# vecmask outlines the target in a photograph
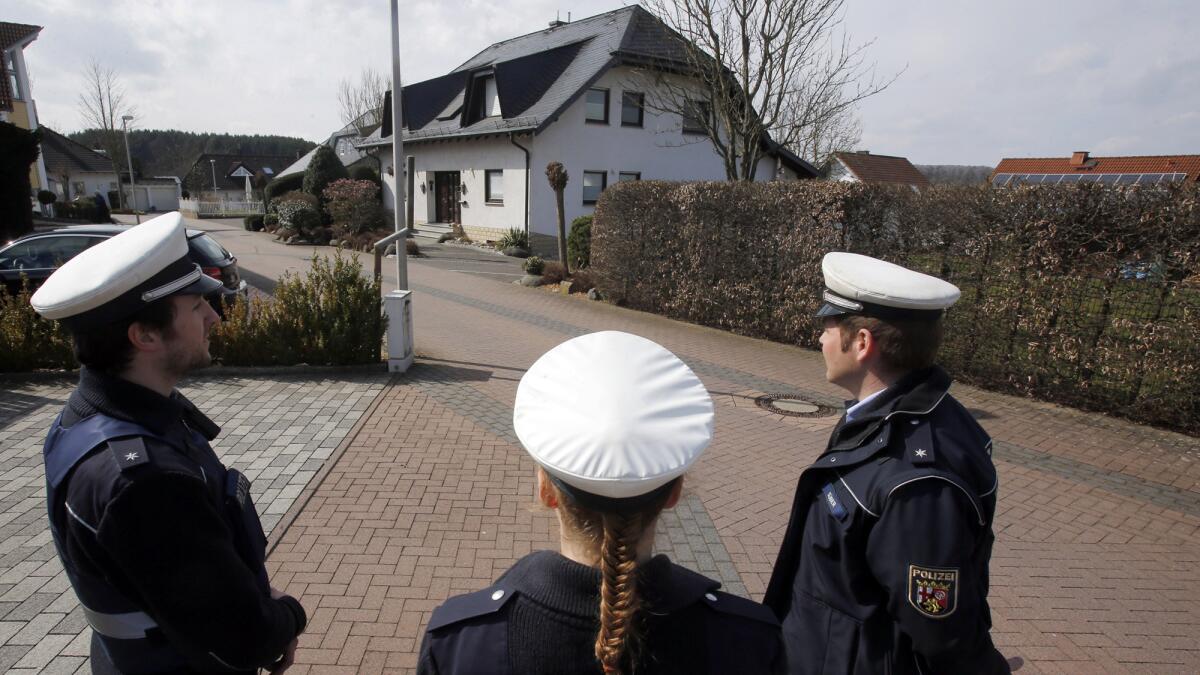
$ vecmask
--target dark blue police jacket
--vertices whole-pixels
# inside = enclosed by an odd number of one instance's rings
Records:
[[[67,518],[73,518],[93,535],[105,509],[104,497],[116,492],[116,484],[144,471],[176,472],[204,482],[210,499],[226,517],[239,556],[254,573],[259,589],[266,596],[270,591],[265,564],[265,537],[249,493],[250,482],[236,470],[227,470],[213,452],[205,435],[188,427],[185,433],[158,434],[139,424],[97,413],[66,427],[61,424],[65,412],[56,419],[46,439],[44,450],[51,531],[59,556],[104,654],[95,657],[106,657],[122,673],[155,673],[200,668],[208,672],[251,671],[254,666],[228,664],[215,653],[185,656],[171,642],[141,604],[116,587],[106,575],[89,563],[75,559],[66,540]],[[87,481],[96,499],[73,507],[65,502],[66,481]],[[81,461],[97,452],[109,454],[111,461],[88,464],[89,476],[74,473]]]
[[[826,673],[1009,673],[1008,666],[989,636],[988,567],[994,537],[991,529],[997,495],[997,477],[991,458],[991,440],[963,406],[949,395],[950,378],[942,369],[935,367],[910,374],[872,400],[848,422],[844,418],[835,429],[825,452],[800,477],[786,534],[763,602],[781,619],[790,674]]]

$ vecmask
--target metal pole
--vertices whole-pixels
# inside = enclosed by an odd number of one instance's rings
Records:
[[[406,199],[404,172],[406,165],[403,152],[401,103],[401,76],[399,50],[399,23],[398,0],[390,0],[391,14],[392,98],[391,114],[393,146],[393,171],[395,200],[394,207],[394,231],[399,233],[406,228],[403,222]],[[396,243],[396,261],[397,289],[408,290],[407,265],[407,256],[397,238]]]
[[[210,159],[210,165],[212,172],[212,178],[214,193],[214,200],[218,199],[217,188],[215,173],[215,159]]]
[[[128,135],[127,122],[133,118],[128,115],[123,115],[122,119],[127,158],[127,163],[130,176],[131,196],[133,204],[132,205],[135,216],[136,223],[140,224],[140,214],[138,213],[136,193],[136,187],[128,140]]]

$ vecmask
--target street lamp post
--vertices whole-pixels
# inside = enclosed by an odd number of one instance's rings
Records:
[[[132,206],[135,216],[136,223],[140,223],[140,215],[137,208],[136,187],[134,175],[134,170],[132,165],[128,139],[128,132],[127,123],[135,118],[129,115],[123,115],[122,121],[127,158],[127,163],[130,177],[131,195]]]
[[[212,171],[212,178],[214,194],[214,201],[218,198],[217,187],[215,172],[215,159],[210,159],[210,167]]]

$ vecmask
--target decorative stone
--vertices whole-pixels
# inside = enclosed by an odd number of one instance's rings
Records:
[[[397,244],[393,243],[388,245],[384,252],[384,255],[391,256],[396,254],[396,245]]]
[[[542,275],[532,275],[526,274],[517,282],[524,286],[533,287],[540,286],[542,283]]]
[[[503,250],[502,253],[507,256],[521,258],[525,258],[529,257],[530,253],[527,249],[516,247],[510,247]]]
[[[561,294],[565,295],[569,295],[573,284],[573,281],[565,280],[561,281],[559,285]]]
[[[587,296],[589,300],[600,301],[602,298],[597,288],[593,288],[588,291]]]

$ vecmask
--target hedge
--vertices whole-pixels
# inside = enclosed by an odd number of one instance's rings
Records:
[[[212,332],[211,354],[219,364],[233,366],[308,365],[340,365],[379,362],[387,318],[381,313],[379,283],[364,276],[359,259],[337,252],[331,257],[313,257],[311,267],[301,275],[285,274],[276,287],[274,297],[255,296],[225,309],[225,318]],[[76,367],[71,337],[59,322],[46,320],[35,313],[29,303],[30,292],[10,296],[0,286],[0,372],[16,372],[40,369],[71,369]]]
[[[1002,391],[1032,396],[1196,433],[1200,432],[1200,210],[1196,186],[1118,189],[1089,184],[1067,187],[994,190],[983,187],[945,187],[923,191],[822,181],[754,183],[674,183],[644,181],[621,183],[605,191],[597,206],[592,234],[592,267],[601,293],[629,306],[747,335],[815,347],[819,328],[813,319],[821,288],[820,259],[827,251],[846,250],[879,257],[945,278],[962,288],[962,299],[947,314],[941,361],[958,379]]]

